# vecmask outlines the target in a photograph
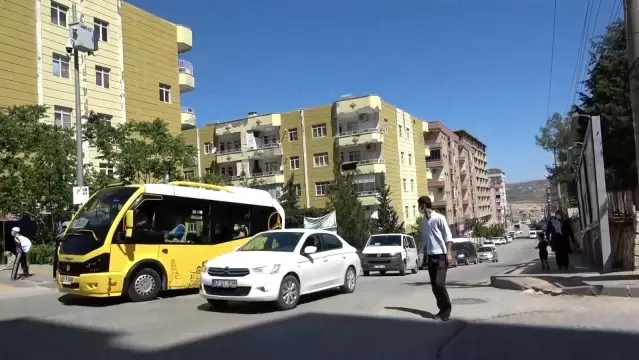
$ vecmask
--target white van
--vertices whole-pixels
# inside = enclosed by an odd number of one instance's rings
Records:
[[[537,231],[529,231],[529,238],[532,239],[536,239],[537,237]]]
[[[362,267],[364,275],[368,276],[371,271],[378,271],[383,275],[388,271],[399,271],[400,275],[405,275],[406,271],[410,270],[415,275],[419,269],[419,261],[416,243],[411,235],[400,234],[378,234],[370,236],[362,252]]]

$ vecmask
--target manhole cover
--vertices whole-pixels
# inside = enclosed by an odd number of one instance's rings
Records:
[[[475,305],[482,304],[486,303],[486,300],[481,299],[477,298],[455,298],[450,300],[453,305]]]

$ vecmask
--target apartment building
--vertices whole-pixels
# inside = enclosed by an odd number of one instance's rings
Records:
[[[455,133],[459,139],[459,151],[468,167],[468,174],[469,180],[468,185],[471,190],[470,194],[472,202],[469,202],[469,209],[471,206],[475,218],[486,222],[490,221],[491,211],[491,191],[490,182],[488,177],[486,155],[486,145],[467,131],[463,130],[456,130]]]
[[[509,214],[508,213],[508,205],[506,195],[506,174],[501,169],[495,168],[487,169],[488,176],[490,181],[491,190],[490,194],[491,198],[491,221],[497,224],[501,224],[508,229]]]
[[[192,65],[187,61],[178,59],[179,55],[192,49],[192,32],[188,27],[174,24],[120,0],[3,0],[0,6],[0,59],[3,65],[0,69],[0,106],[31,104],[48,106],[47,122],[65,127],[74,127],[76,110],[85,118],[93,111],[112,124],[119,124],[129,120],[148,121],[160,118],[167,122],[171,132],[178,135],[183,125],[194,127],[195,122],[193,109],[181,108],[181,94],[194,90],[194,74]],[[99,49],[94,55],[80,54],[79,59],[81,109],[75,109],[74,57],[66,52],[65,45],[69,36],[69,24],[74,22],[73,5],[76,9],[75,19],[93,27]],[[86,146],[85,151],[85,163],[92,163],[103,171],[113,171],[96,159],[97,154]]]
[[[261,114],[251,112],[244,118],[207,125],[202,128],[183,131],[188,141],[199,149],[199,166],[191,173],[202,174],[213,171],[231,178],[235,183],[247,178],[259,178],[266,189],[277,197],[285,183],[292,175],[302,207],[322,207],[326,205],[329,185],[334,179],[334,161],[340,161],[343,171],[356,170],[355,180],[360,200],[371,216],[375,212],[377,204],[376,198],[383,176],[391,188],[392,202],[407,227],[413,225],[418,217],[417,198],[428,193],[425,159],[429,150],[424,146],[423,133],[428,131],[428,123],[374,95],[343,98],[330,104],[281,113]],[[202,134],[205,130],[209,132],[204,140]]]

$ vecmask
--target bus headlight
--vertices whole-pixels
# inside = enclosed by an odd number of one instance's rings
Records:
[[[279,264],[273,264],[275,265],[271,265],[258,267],[251,269],[253,273],[260,274],[274,274],[279,272],[281,265]]]

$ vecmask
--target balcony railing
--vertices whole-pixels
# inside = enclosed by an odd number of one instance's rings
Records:
[[[256,178],[271,176],[280,175],[284,173],[282,171],[276,170],[278,171],[259,172],[256,173],[256,172],[251,173],[251,177]]]
[[[436,141],[424,141],[424,145],[432,148],[433,147],[437,147],[442,145]]]
[[[372,159],[360,160],[356,162],[358,166],[359,165],[376,164],[382,164],[384,163],[384,159],[383,158],[379,158],[377,159]]]
[[[281,141],[277,141],[275,142],[271,142],[266,144],[258,145],[254,147],[249,147],[248,150],[258,150],[265,149],[276,148],[281,147]]]
[[[365,190],[361,191],[357,191],[357,195],[360,196],[374,196],[378,194],[379,192],[379,190]]]
[[[241,147],[236,147],[238,148],[227,149],[218,151],[217,154],[218,155],[225,155],[239,153],[243,152]]]
[[[182,113],[186,113],[190,114],[195,115],[195,112],[193,108],[187,107],[181,107],[181,111]]]
[[[178,62],[178,70],[180,73],[184,73],[189,75],[194,76],[193,64],[186,60],[179,59]]]
[[[352,136],[364,134],[381,132],[381,129],[377,127],[374,128],[360,129],[349,131],[340,132],[337,136],[340,137]]]

